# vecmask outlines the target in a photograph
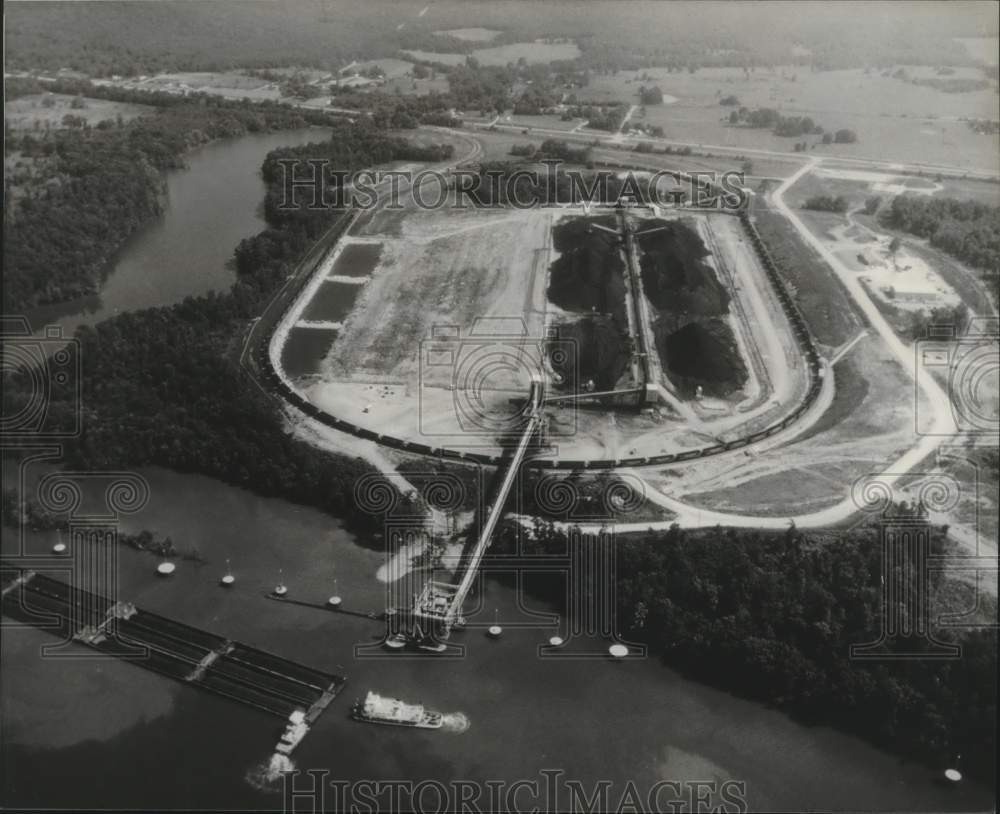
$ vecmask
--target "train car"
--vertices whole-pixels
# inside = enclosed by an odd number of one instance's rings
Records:
[[[626,467],[633,466],[644,466],[648,458],[642,457],[637,457],[635,458],[620,459],[617,463],[617,466],[622,466]]]
[[[729,442],[723,445],[727,451],[741,448],[746,446],[750,444],[751,442],[750,438],[744,438]]]
[[[665,454],[649,457],[647,460],[648,465],[661,465],[673,463],[675,461],[677,456],[674,454]]]
[[[685,461],[701,457],[702,453],[702,449],[695,449],[676,454],[676,461]]]
[[[707,456],[720,453],[726,451],[727,448],[725,444],[717,444],[712,446],[704,448],[701,451],[702,456]]]

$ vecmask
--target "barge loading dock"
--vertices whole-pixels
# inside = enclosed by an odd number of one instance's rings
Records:
[[[57,636],[239,702],[286,719],[297,710],[303,711],[305,722],[311,724],[336,696],[347,680],[138,608],[128,602],[118,602],[32,571],[14,568],[4,564],[0,570],[2,581],[2,613],[19,622],[46,630]]]

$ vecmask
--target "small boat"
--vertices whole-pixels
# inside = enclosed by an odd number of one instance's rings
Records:
[[[405,647],[407,640],[403,634],[398,633],[390,636],[385,640],[386,646],[392,649],[399,649]]]
[[[279,569],[279,581],[275,588],[273,592],[275,596],[282,597],[286,595],[288,590],[281,577],[282,573]]]
[[[616,659],[621,659],[627,657],[629,652],[627,646],[620,644],[614,644],[609,647],[609,654]]]
[[[357,721],[432,729],[439,729],[442,725],[444,716],[439,712],[425,709],[422,705],[406,703],[396,699],[383,697],[369,690],[364,701],[357,701],[352,710],[352,717]]]
[[[158,565],[157,570],[158,575],[163,576],[169,576],[173,574],[176,568],[174,563],[164,561]]]
[[[64,554],[67,550],[67,545],[63,542],[60,529],[58,532],[58,540],[56,544],[52,548],[53,553],[58,554]]]
[[[549,645],[554,647],[558,647],[563,645],[564,641],[561,636],[554,636],[549,639]]]

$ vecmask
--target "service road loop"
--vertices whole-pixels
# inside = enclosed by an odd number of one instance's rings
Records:
[[[957,433],[949,397],[927,372],[917,368],[912,350],[899,340],[856,278],[820,240],[814,236],[783,200],[784,192],[819,165],[820,159],[812,159],[784,181],[771,195],[773,205],[799,234],[830,265],[868,320],[871,327],[884,341],[902,367],[916,383],[930,405],[934,418],[929,434],[922,436],[916,445],[891,464],[892,473],[882,480],[891,485],[928,457],[948,438],[954,439]],[[849,494],[839,503],[817,512],[789,517],[768,517],[712,511],[689,505],[654,489],[647,483],[647,498],[676,514],[676,520],[615,525],[619,532],[667,528],[675,521],[687,526],[723,525],[765,528],[785,528],[791,521],[803,528],[826,526],[840,522],[856,514],[859,508]],[[278,327],[268,341],[267,356],[273,371],[272,380],[290,403],[310,418],[348,432],[354,431],[351,424],[323,414],[311,404],[303,411],[303,399],[280,366],[282,337],[307,298],[300,294],[284,304],[284,313]],[[832,398],[833,383],[828,366],[822,385],[809,407],[794,421],[769,436],[760,448],[770,447],[779,441],[786,442],[803,431],[825,410]],[[480,144],[464,134],[446,130],[473,145],[468,154],[437,167],[442,169],[473,160],[480,154]],[[405,441],[367,432],[358,434],[391,447],[421,451]],[[637,464],[632,461],[600,461],[601,468],[631,471]],[[581,463],[549,461],[551,468],[561,469],[572,463],[572,468],[579,468]],[[315,270],[329,265],[328,257],[315,264],[313,273],[321,279]],[[706,454],[740,454],[738,449],[725,449]],[[655,457],[639,464],[657,465]],[[487,458],[483,462],[494,463]]]
[[[932,425],[914,446],[897,459],[885,465],[891,472],[879,477],[880,481],[890,487],[913,470],[946,442],[954,444],[960,439],[949,396],[924,368],[917,366],[915,352],[900,340],[870,298],[857,277],[806,226],[782,198],[788,189],[815,168],[822,160],[812,159],[784,181],[771,195],[772,204],[788,221],[806,243],[816,250],[834,271],[868,321],[870,328],[875,331],[889,349],[902,368],[915,383],[929,404],[933,417]],[[687,527],[729,526],[774,529],[787,528],[791,522],[798,528],[824,527],[842,522],[858,513],[860,508],[850,494],[837,504],[816,512],[786,517],[762,516],[714,511],[693,506],[662,493],[643,480],[647,488],[646,498],[676,514],[676,519],[669,521],[615,524],[615,530],[620,533],[644,531],[648,529],[667,529],[674,523]],[[595,532],[603,528],[599,523],[580,527],[583,531]],[[636,477],[643,478],[638,472],[632,472]]]

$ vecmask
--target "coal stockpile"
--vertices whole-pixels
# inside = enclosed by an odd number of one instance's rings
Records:
[[[561,254],[551,266],[548,293],[549,300],[565,310],[578,313],[610,314],[620,326],[627,325],[624,274],[624,264],[617,239],[610,233],[592,227],[598,224],[617,230],[614,216],[566,219],[553,228],[553,246]]]
[[[612,320],[605,316],[594,316],[558,326],[556,330],[557,337],[549,344],[549,363],[562,379],[557,385],[558,389],[570,392],[578,392],[590,390],[598,392],[612,390],[627,369],[629,358],[629,340]]]
[[[724,315],[728,312],[729,294],[717,278],[714,270],[703,259],[710,254],[696,231],[682,222],[657,219],[643,222],[642,231],[657,230],[637,237],[642,254],[640,262],[643,287],[650,302],[659,312],[706,317]]]
[[[678,330],[670,330],[667,320],[660,320],[654,326],[655,340],[660,357],[669,372],[672,381],[687,395],[693,395],[700,385],[706,395],[726,396],[743,385],[747,378],[747,370],[736,341],[728,324],[719,319],[708,319],[688,323]]]

